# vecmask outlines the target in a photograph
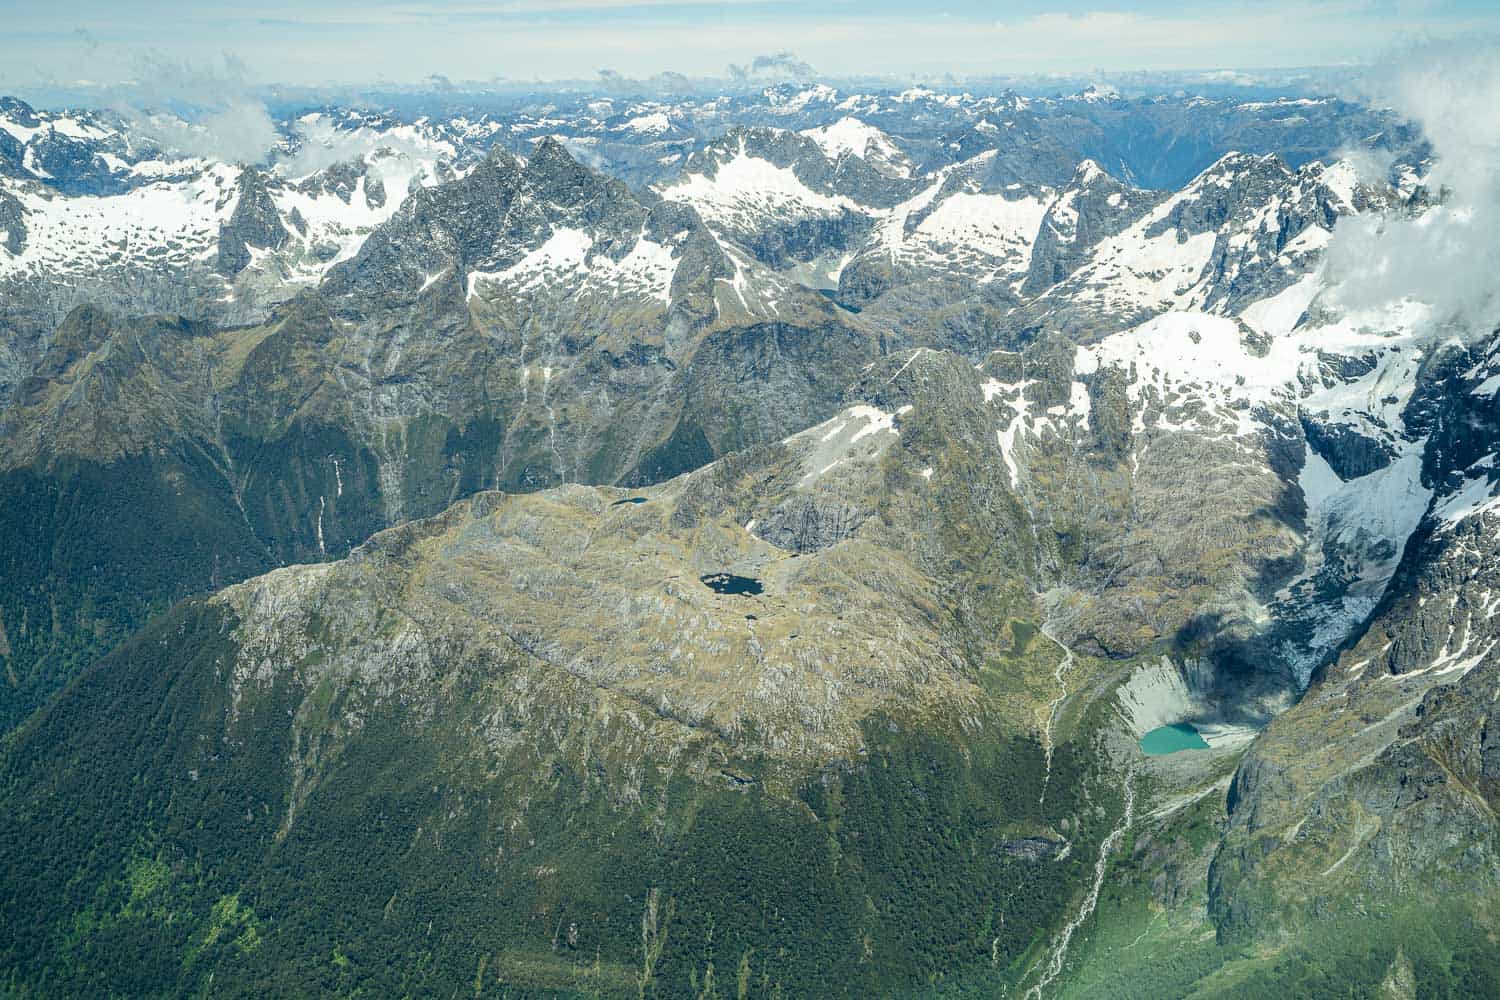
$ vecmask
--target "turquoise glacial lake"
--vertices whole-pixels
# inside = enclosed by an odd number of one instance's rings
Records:
[[[1177,723],[1159,727],[1148,732],[1140,738],[1139,744],[1143,752],[1148,755],[1163,755],[1185,750],[1207,749],[1209,746],[1195,727],[1188,723]]]

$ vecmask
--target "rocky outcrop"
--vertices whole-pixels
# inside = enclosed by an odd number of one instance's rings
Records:
[[[1385,443],[1362,433],[1360,428],[1346,424],[1327,422],[1327,413],[1320,415],[1302,413],[1301,418],[1302,429],[1310,448],[1328,463],[1340,479],[1347,481],[1371,474],[1389,465],[1394,456],[1392,449]]]
[[[22,177],[28,174],[24,166],[25,149],[23,145],[7,131],[0,130],[0,176]]]
[[[878,170],[863,158],[852,156],[832,158],[809,136],[783,129],[760,126],[750,126],[733,129],[688,158],[681,169],[684,175],[701,173],[711,178],[727,162],[741,155],[763,160],[777,168],[789,170],[812,190],[829,195],[842,196],[869,208],[889,207],[913,193],[914,181]]]
[[[853,534],[866,515],[840,499],[801,496],[787,499],[750,527],[756,536],[777,547],[801,554],[818,551],[834,545]]]
[[[288,234],[266,184],[264,176],[253,168],[247,167],[241,170],[237,185],[237,204],[228,221],[221,227],[218,238],[217,270],[227,277],[233,277],[246,267],[251,259],[251,248],[264,250],[281,248],[288,241]]]
[[[1079,165],[1069,183],[1061,189],[1057,198],[1049,207],[1037,234],[1022,291],[1032,296],[1064,280],[1088,260],[1089,253],[1101,240],[1117,234],[1161,200],[1161,194],[1136,189],[1115,179],[1090,160]]]
[[[1027,837],[1006,841],[1001,846],[1001,852],[1005,856],[1033,863],[1053,860],[1067,846],[1066,842],[1042,837]]]
[[[4,191],[0,191],[0,246],[13,255],[19,255],[24,251],[28,235],[25,220],[23,206],[15,197]]]
[[[27,145],[34,170],[39,168],[61,192],[67,195],[101,195],[118,189],[111,176],[109,169],[90,145],[50,128],[36,136]]]
[[[615,261],[626,256],[646,222],[647,209],[620,184],[577,164],[554,139],[543,140],[524,165],[498,148],[462,179],[414,192],[391,219],[370,236],[354,259],[337,267],[329,276],[326,292],[349,302],[351,309],[366,313],[371,305],[402,305],[427,284],[428,276],[453,268],[461,287],[472,272],[498,272],[516,264],[557,229],[575,229],[591,233],[589,257],[596,253]]]

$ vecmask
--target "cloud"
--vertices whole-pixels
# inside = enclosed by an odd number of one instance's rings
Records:
[[[264,161],[272,147],[280,141],[280,136],[263,104],[252,100],[233,100],[188,119],[163,111],[148,112],[132,109],[127,113],[135,136],[149,141],[174,156],[214,158],[230,163],[255,164]]]
[[[286,178],[302,178],[337,164],[365,158],[378,148],[385,154],[372,160],[369,167],[371,174],[381,180],[396,172],[410,173],[411,165],[431,160],[444,150],[424,142],[397,134],[360,129],[339,128],[330,120],[322,116],[296,123],[296,148],[293,153],[279,157],[274,165],[277,173]]]
[[[1454,324],[1471,333],[1487,333],[1500,324],[1500,285],[1493,262],[1500,260],[1500,114],[1500,42],[1485,40],[1429,43],[1407,49],[1361,80],[1358,96],[1390,108],[1422,129],[1434,152],[1425,183],[1439,202],[1419,215],[1395,213],[1380,217],[1348,217],[1339,222],[1326,255],[1331,300],[1346,310],[1379,308],[1412,301],[1427,304],[1434,323]]]
[[[1223,69],[1191,75],[1194,82],[1242,87],[1254,87],[1267,85],[1269,81],[1263,76],[1238,70]]]
[[[756,55],[748,65],[729,64],[728,69],[731,78],[743,81],[755,77],[783,77],[798,80],[810,80],[817,75],[813,67],[790,51],[784,51],[776,53]]]
[[[696,89],[690,78],[684,74],[666,69],[651,79],[662,90],[674,93],[686,93]]]
[[[607,172],[611,165],[593,146],[591,142],[568,136],[558,134],[550,137],[559,142],[575,160],[597,171]],[[542,138],[538,138],[535,142],[540,142]]]
[[[379,179],[393,172],[406,172],[412,163],[428,161],[443,151],[414,138],[362,129],[338,128],[325,117],[280,126],[248,82],[249,70],[241,60],[226,52],[220,66],[194,64],[153,55],[139,61],[138,83],[115,102],[113,109],[128,121],[133,136],[158,146],[169,155],[212,159],[235,164],[270,166],[284,177],[303,177],[338,163],[365,158],[379,148],[385,152],[370,163],[371,174]],[[436,93],[450,93],[456,88],[446,76],[433,73],[424,83]]]
[[[155,54],[139,59],[137,81],[130,96],[117,100],[112,108],[129,122],[134,135],[148,141],[177,156],[213,158],[233,163],[251,164],[263,162],[283,138],[263,103],[251,93],[244,64],[236,56],[223,55],[223,69],[170,60]]]
[[[599,83],[604,90],[611,93],[635,95],[683,95],[697,93],[704,89],[703,81],[695,81],[681,73],[670,70],[665,70],[647,78],[637,78],[629,77],[613,69],[605,68],[598,71]]]

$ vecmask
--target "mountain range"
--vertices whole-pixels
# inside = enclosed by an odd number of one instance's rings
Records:
[[[1213,996],[1480,995],[1500,987],[1493,949],[1500,752],[1487,730],[1495,679],[1500,329],[1455,325],[1420,302],[1350,303],[1327,261],[1353,220],[1428,220],[1451,194],[1427,183],[1435,151],[1390,113],[1317,96],[1264,101],[908,92],[846,94],[821,86],[679,102],[559,95],[547,104],[415,118],[327,107],[289,115],[259,163],[185,154],[150,117],[0,104],[0,727],[3,982],[15,995],[451,994],[553,996]],[[1197,734],[1198,750],[1148,755],[1140,740],[1171,726]],[[1373,175],[1350,143],[1393,164]]]

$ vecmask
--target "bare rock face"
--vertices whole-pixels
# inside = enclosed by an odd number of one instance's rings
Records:
[[[24,165],[24,146],[13,136],[9,132],[0,130],[0,176],[26,176]]]
[[[0,191],[0,243],[11,255],[20,255],[26,247],[27,233],[23,207],[18,200],[7,192]]]
[[[1047,212],[1037,233],[1023,289],[1026,294],[1040,293],[1064,280],[1086,262],[1090,251],[1103,239],[1117,234],[1161,200],[1161,193],[1137,189],[1114,178],[1090,160],[1080,165]]]
[[[753,532],[760,538],[780,548],[803,554],[827,548],[852,535],[866,515],[858,509],[836,498],[797,497],[786,500],[754,525]]]
[[[50,129],[37,135],[28,145],[33,164],[51,177],[58,188],[66,194],[90,195],[104,193],[112,188],[108,170],[90,145],[54,130]]]
[[[227,277],[233,277],[246,267],[251,259],[250,249],[281,249],[289,238],[262,174],[253,168],[247,167],[241,171],[237,186],[238,203],[229,220],[220,230],[218,241],[217,270]]]
[[[1361,433],[1359,428],[1318,419],[1316,415],[1303,414],[1302,426],[1309,445],[1342,479],[1349,480],[1370,474],[1388,466],[1393,457],[1391,449],[1379,440]]]

